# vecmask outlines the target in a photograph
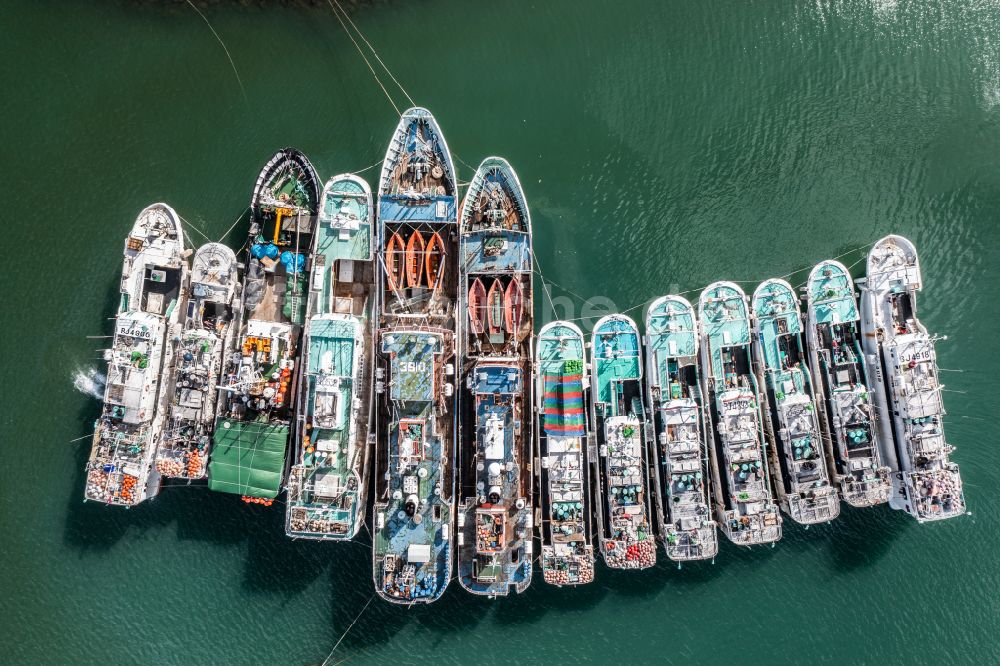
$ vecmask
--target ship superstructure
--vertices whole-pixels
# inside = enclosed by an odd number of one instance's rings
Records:
[[[706,386],[705,395],[709,404],[713,431],[713,455],[712,462],[718,525],[730,540],[739,545],[751,545],[778,541],[781,536],[781,516],[772,494],[761,423],[761,396],[751,365],[750,351],[751,339],[749,311],[746,296],[740,287],[730,282],[715,282],[702,292],[699,303],[699,317],[701,372]]]
[[[213,490],[240,495],[248,502],[269,504],[280,492],[286,469],[286,451],[297,389],[297,360],[311,267],[308,256],[315,227],[319,197],[319,181],[313,166],[301,152],[287,147],[277,152],[264,166],[255,185],[251,201],[252,219],[248,236],[241,323],[236,349],[228,355],[220,384],[221,392],[209,468],[209,487]]]
[[[458,243],[455,172],[444,137],[430,112],[415,107],[404,112],[390,143],[380,176],[377,221],[375,379],[375,489],[373,513],[373,573],[376,592],[389,601],[406,604],[435,601],[444,592],[452,574],[456,408],[455,401],[455,347]]]
[[[217,386],[225,353],[230,349],[235,328],[233,324],[240,307],[240,283],[235,253],[228,247],[219,243],[210,243],[200,247],[195,254],[189,284],[183,330],[173,345],[174,367],[169,380],[162,389],[169,393],[169,413],[157,454],[156,467],[161,476],[191,480],[203,478],[206,474],[216,410],[218,391]]]
[[[332,177],[324,187],[311,253],[312,271],[307,302],[295,439],[295,457],[289,475],[285,530],[288,536],[337,540],[350,539],[357,534],[364,520],[369,473],[372,379],[372,307],[374,299],[374,211],[370,188],[362,178],[349,174]]]
[[[517,175],[504,159],[491,156],[483,161],[472,178],[460,214],[459,267],[461,385],[459,431],[459,505],[457,509],[457,562],[459,583],[471,593],[495,597],[525,590],[531,581],[533,560],[532,443],[532,356],[533,312],[531,228],[529,212]]]
[[[640,338],[635,323],[627,316],[617,314],[604,317],[597,322],[591,337],[592,381],[591,397],[592,419],[597,436],[599,464],[597,503],[600,549],[608,567],[634,569],[646,568],[655,564],[656,552],[652,524],[652,506],[656,500],[652,488],[645,437],[645,411],[643,406],[642,369]]]
[[[891,491],[890,470],[882,462],[875,419],[874,407],[866,378],[864,354],[861,347],[860,316],[853,283],[846,267],[838,261],[826,260],[812,269],[807,284],[807,337],[812,375],[827,447],[843,499],[854,507],[867,507],[887,502]]]
[[[693,306],[681,296],[666,296],[653,301],[646,315],[646,385],[656,462],[655,486],[660,497],[659,528],[668,558],[678,561],[713,558],[719,549],[716,526],[711,507],[709,457],[711,444],[708,437],[707,414],[702,398],[698,358],[697,320]]]
[[[586,397],[589,387],[584,338],[579,328],[571,322],[556,321],[545,325],[537,335],[536,378],[536,412],[538,416],[537,435],[539,458],[541,568],[545,582],[560,586],[590,583],[594,576],[592,482],[588,452]]]
[[[954,448],[946,441],[943,430],[944,409],[935,346],[936,338],[930,335],[917,316],[916,294],[922,287],[920,267],[915,247],[908,239],[891,234],[877,242],[868,254],[866,279],[862,283],[862,327],[867,371],[878,415],[879,439],[883,459],[892,471],[893,491],[889,501],[893,508],[906,511],[921,522],[949,518],[965,513],[965,498],[958,466],[948,458]]]
[[[119,305],[112,345],[106,353],[108,366],[103,409],[97,422],[86,470],[85,499],[126,507],[132,506],[157,495],[161,478],[154,465],[156,451],[168,409],[170,393],[161,386],[171,367],[173,350],[167,339],[179,331],[188,270],[184,252],[184,236],[178,216],[169,205],[158,203],[146,208],[139,214],[125,242]]]
[[[757,287],[752,298],[754,329],[753,349],[757,371],[763,380],[768,407],[764,415],[765,423],[769,423],[778,464],[773,470],[783,486],[778,495],[782,508],[797,522],[808,525],[830,520],[839,515],[839,498],[836,487],[831,483],[826,464],[815,399],[801,332],[802,322],[797,298],[790,284],[780,279],[769,279]]]

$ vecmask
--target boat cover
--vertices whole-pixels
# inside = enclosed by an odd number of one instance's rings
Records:
[[[209,467],[209,488],[214,491],[230,493],[251,497],[274,498],[279,493],[285,464],[285,453],[289,430],[288,426],[223,419],[217,425],[214,436]]]
[[[544,378],[544,427],[547,435],[557,437],[581,437],[585,436],[582,375],[579,361],[566,361],[561,371],[554,373],[545,373]]]

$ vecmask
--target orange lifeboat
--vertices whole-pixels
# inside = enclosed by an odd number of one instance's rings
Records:
[[[487,296],[487,310],[489,327],[489,331],[491,335],[500,333],[503,325],[504,309],[504,291],[499,279],[494,279]]]
[[[479,335],[483,334],[485,329],[486,311],[487,292],[481,280],[477,277],[474,281],[469,291],[468,298],[468,314],[471,328],[475,334]]]
[[[393,234],[386,248],[386,265],[388,284],[391,291],[394,291],[403,287],[404,263],[403,257],[404,253],[404,243],[403,239],[398,232]]]
[[[523,316],[523,291],[519,280],[516,276],[509,284],[505,292],[504,303],[504,322],[507,333],[514,335],[520,326]]]
[[[431,237],[426,248],[425,269],[428,289],[437,289],[445,266],[446,257],[444,243],[439,233],[435,232]]]
[[[426,245],[423,236],[419,231],[415,230],[411,235],[406,245],[405,258],[407,286],[412,288],[420,285],[421,279],[422,268],[424,264],[424,254]]]

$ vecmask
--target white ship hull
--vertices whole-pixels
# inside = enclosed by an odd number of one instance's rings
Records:
[[[917,253],[911,242],[899,236],[888,236],[875,244],[868,257],[867,277],[862,283],[862,327],[868,372],[877,410],[883,458],[892,470],[893,493],[890,498],[890,507],[912,514],[919,522],[939,520],[964,514],[965,502],[958,466],[949,459],[952,448],[945,440],[943,429],[944,412],[934,346],[935,341],[916,317],[916,294],[922,287]]]

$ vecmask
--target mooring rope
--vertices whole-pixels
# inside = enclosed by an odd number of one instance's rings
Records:
[[[357,26],[350,17],[348,13],[343,9],[338,0],[332,0],[337,7],[370,50],[378,62],[405,96],[412,106],[417,106],[413,99],[382,60],[375,49],[367,39],[364,34]]]
[[[211,243],[212,241],[208,236],[195,225],[191,222],[182,216],[178,214],[178,216],[185,225],[189,227],[195,231],[207,242]]]
[[[233,230],[243,217],[250,209],[249,205],[236,219],[233,223],[226,231],[218,241],[220,244]]]
[[[451,151],[451,155],[459,162],[466,167],[472,172],[473,176],[470,177],[470,181],[464,183],[458,182],[456,184],[460,186],[469,184],[477,171],[477,168],[469,164],[462,159],[455,151]],[[458,175],[456,172],[456,177]]]
[[[350,624],[340,637],[328,655],[322,663],[322,666],[326,666],[336,650],[352,628],[364,613],[377,594],[373,593],[367,602],[359,613]]]
[[[531,252],[533,259],[534,269],[543,282],[556,286],[581,302],[585,303],[591,299],[586,298],[557,282],[546,277],[543,273],[532,248]],[[759,284],[767,279],[787,279],[794,275],[806,271],[811,271],[813,266],[792,271],[784,275],[767,278],[747,280],[724,280],[737,284]],[[859,250],[870,247],[875,241],[852,248],[831,258],[833,260],[837,260],[847,256]],[[678,292],[674,295],[684,296],[690,294],[701,294],[710,284],[698,288],[694,288]],[[647,300],[617,312],[617,314],[626,314],[646,306]],[[561,320],[571,322],[580,322],[592,320],[597,316],[581,317]],[[555,309],[551,295],[543,287],[543,291],[548,299],[550,307],[555,317]],[[848,272],[867,258],[863,256],[848,266]],[[793,286],[796,290],[808,284],[807,280]]]
[[[402,115],[398,107],[378,76],[367,57],[341,17],[334,5],[332,0],[327,0],[335,16],[365,62],[376,81],[397,114]]]
[[[368,166],[362,169],[350,172],[351,174],[356,175],[366,172],[373,168],[382,164],[384,159],[380,159]]]
[[[227,47],[217,32],[205,16],[191,0],[185,0],[198,14],[202,18],[224,50],[236,77],[243,97],[248,109],[250,108],[248,97],[240,76],[232,57]]]

